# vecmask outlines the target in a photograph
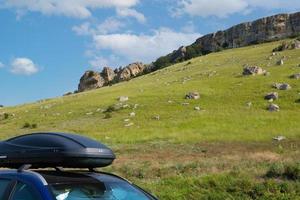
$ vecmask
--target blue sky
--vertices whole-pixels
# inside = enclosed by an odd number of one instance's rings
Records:
[[[84,72],[89,69],[100,70],[105,66],[118,67],[137,61],[149,63],[159,56],[164,55],[181,46],[189,44],[202,35],[232,26],[245,21],[250,21],[262,17],[279,13],[300,11],[300,0],[294,0],[0,0],[0,22],[1,26],[0,43],[0,79],[2,83],[0,87],[0,104],[7,105],[15,105],[34,101],[45,98],[60,96],[66,92],[76,90],[79,79]]]

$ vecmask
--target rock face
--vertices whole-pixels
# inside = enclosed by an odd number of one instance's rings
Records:
[[[99,88],[105,85],[105,81],[102,76],[98,73],[93,71],[86,71],[81,78],[80,81],[78,88],[78,91],[81,92],[93,89]]]
[[[298,36],[300,32],[300,12],[292,14],[280,14],[256,20],[257,21],[242,23],[232,27],[226,30],[208,34],[196,40],[196,42],[189,46],[185,46],[182,53],[182,49],[177,50],[172,53],[158,59],[154,64],[159,68],[175,63],[179,61],[186,60],[200,55],[204,55],[213,52],[219,51],[223,49],[227,49],[240,47],[247,46],[253,44],[257,44],[270,41],[278,40],[290,37]],[[298,46],[298,43],[295,43],[295,46]]]
[[[78,88],[78,92],[81,92],[93,89],[95,89],[115,83],[123,81],[128,80],[141,74],[146,70],[150,70],[142,63],[137,62],[129,65],[123,68],[119,68],[114,70],[112,68],[108,67],[104,67],[102,71],[103,72],[90,71],[86,71],[82,77],[81,76],[80,82]]]
[[[267,72],[263,69],[257,66],[248,66],[244,68],[243,71],[243,75],[260,75],[265,73]]]
[[[116,76],[115,72],[109,67],[104,67],[101,73],[101,75],[104,79],[106,83],[108,83],[112,81],[113,81]]]
[[[142,74],[145,68],[145,65],[141,63],[137,62],[135,63],[129,64],[129,65],[122,69],[120,71],[117,76],[117,80],[120,81],[130,80],[132,77],[136,77],[138,75]]]

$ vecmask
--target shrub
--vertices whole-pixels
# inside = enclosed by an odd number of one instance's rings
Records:
[[[108,119],[112,118],[112,114],[110,113],[105,113],[104,119]]]
[[[9,114],[8,113],[4,113],[4,119],[8,119],[9,118]]]
[[[287,178],[287,179],[296,180],[300,180],[300,163],[295,163],[297,164],[293,164],[287,165],[285,168],[285,172],[284,170],[283,176]]]
[[[33,129],[37,128],[37,124],[36,123],[32,124],[31,124],[27,122],[25,122],[23,126],[23,128],[29,128]]]
[[[282,44],[277,47],[273,49],[273,52],[283,51],[289,49],[289,45],[290,46],[287,42],[282,42]]]
[[[272,164],[266,174],[266,177],[271,178],[277,178],[281,176],[282,176],[282,175],[284,172],[284,165],[281,163],[276,163]]]
[[[31,124],[27,122],[25,122],[23,126],[23,128],[30,128],[31,126]]]

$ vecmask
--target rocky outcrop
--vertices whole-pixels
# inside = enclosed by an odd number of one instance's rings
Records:
[[[174,63],[189,59],[200,55],[204,55],[213,52],[219,51],[225,49],[241,47],[253,44],[257,44],[270,41],[273,41],[290,37],[298,36],[300,33],[300,12],[292,14],[280,14],[268,17],[262,18],[252,22],[248,22],[239,24],[228,29],[223,31],[219,31],[215,33],[208,34],[196,40],[196,42],[191,45],[186,47],[182,47],[168,55],[157,59],[154,63],[157,69],[170,65]],[[295,43],[296,49],[299,43]]]
[[[227,49],[248,46],[248,45],[283,39],[290,37],[295,37],[300,35],[300,12],[292,14],[280,14],[259,19],[255,21],[251,22],[242,23],[225,30],[205,35],[197,40],[192,44],[188,46],[183,46],[169,54],[161,57],[151,64],[146,66],[141,63],[133,63],[123,68],[119,68],[112,70],[111,68],[105,67],[101,73],[88,71],[82,76],[78,89],[79,92],[87,90],[101,87],[122,81],[130,80],[130,79],[142,74],[149,73],[162,68],[166,67],[175,63],[184,61],[198,56],[205,55],[212,52],[216,52],[225,49]],[[251,68],[253,69],[244,71],[244,75],[259,74],[263,73],[263,70],[259,68]],[[300,48],[300,41],[296,40],[292,43],[282,48],[291,48],[296,49]],[[283,61],[278,64],[283,64]]]
[[[80,81],[78,88],[78,92],[82,92],[88,90],[99,88],[105,85],[105,79],[98,73],[94,71],[86,71],[81,78]]]
[[[114,70],[112,68],[108,67],[104,67],[102,71],[103,72],[90,71],[86,71],[81,78],[80,81],[78,88],[78,92],[81,92],[93,89],[95,89],[115,83],[123,81],[129,80],[143,73],[149,69],[143,63],[137,62],[135,63],[129,64],[129,65],[123,68],[118,68]]]
[[[104,67],[101,73],[101,75],[105,81],[105,83],[108,83],[114,80],[116,76],[116,74],[112,68],[108,67]]]
[[[144,69],[145,69],[145,65],[141,63],[137,62],[138,63],[134,63],[130,64],[124,68],[119,71],[117,78],[118,82],[122,81],[129,80],[133,77],[135,77],[143,73]]]

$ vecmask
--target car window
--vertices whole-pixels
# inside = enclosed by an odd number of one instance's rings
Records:
[[[4,194],[8,186],[11,181],[7,179],[0,179],[0,199],[4,199]]]
[[[57,200],[151,200],[145,194],[131,185],[125,182],[107,182],[103,183],[99,182],[100,183],[82,184],[62,184],[52,185],[51,188]]]
[[[29,185],[24,183],[18,182],[14,189],[14,191],[12,195],[10,200],[41,200],[41,199],[37,192]]]

